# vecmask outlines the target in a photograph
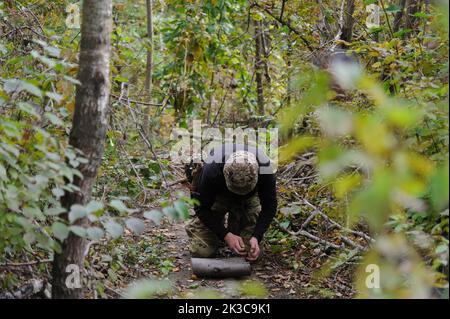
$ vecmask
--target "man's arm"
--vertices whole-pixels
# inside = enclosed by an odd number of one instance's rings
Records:
[[[260,242],[273,219],[276,213],[277,209],[276,184],[276,179],[275,174],[263,174],[259,176],[258,191],[261,207],[261,212],[258,219],[253,233],[253,237],[254,237]]]
[[[200,220],[207,227],[218,236],[219,239],[223,240],[228,231],[227,230],[224,225],[221,216],[217,216],[211,212],[211,207],[213,206],[217,192],[217,186],[216,175],[214,171],[215,166],[206,164],[203,168],[196,190],[193,194],[193,197],[199,201],[200,205],[195,207],[196,214]]]

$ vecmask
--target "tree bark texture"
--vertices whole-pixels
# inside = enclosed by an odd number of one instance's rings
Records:
[[[153,68],[153,41],[154,43],[153,36],[153,0],[146,0],[147,20],[147,29],[148,45],[149,47],[147,51],[147,64],[146,68],[145,89],[145,94],[151,103],[152,88]],[[151,107],[148,106],[144,107],[144,118],[143,123],[144,131],[148,137],[149,132],[149,128],[150,108]]]
[[[257,94],[257,107],[259,115],[264,115],[264,109],[265,111],[264,102],[263,79],[262,80],[263,72],[262,47],[262,33],[261,22],[255,20],[254,23],[255,50],[255,74]]]
[[[73,184],[79,187],[80,191],[65,194],[62,199],[63,205],[68,211],[73,204],[86,205],[90,200],[92,187],[95,182],[98,169],[101,163],[104,150],[104,143],[107,127],[108,109],[110,90],[109,70],[110,52],[110,37],[112,30],[112,0],[84,0],[82,10],[81,40],[78,79],[82,85],[77,85],[75,108],[72,127],[69,140],[70,145],[82,151],[88,162],[78,167],[84,178],[75,178]],[[53,267],[52,298],[83,298],[83,287],[77,288],[71,288],[66,285],[67,273],[67,265],[78,265],[81,276],[83,268],[84,252],[86,245],[86,240],[71,233],[63,243],[61,253],[55,253]],[[78,220],[78,224],[84,226],[89,224],[87,217]]]
[[[399,0],[398,5],[400,8],[400,10],[396,12],[394,19],[393,25],[393,29],[394,33],[399,31],[400,29],[402,20],[404,13],[407,0]]]
[[[353,34],[353,30],[354,20],[353,16],[355,8],[355,0],[347,0],[344,6],[343,19],[343,24],[341,30],[341,35],[340,39],[345,41],[347,42],[351,42]]]
[[[406,10],[406,16],[405,27],[412,30],[413,31],[409,33],[410,36],[416,33],[417,29],[416,23],[417,25],[418,18],[414,16],[417,13],[421,10],[421,1],[419,0],[409,0],[407,1]]]

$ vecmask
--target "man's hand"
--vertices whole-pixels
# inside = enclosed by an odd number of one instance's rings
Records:
[[[228,232],[224,238],[225,241],[230,249],[235,253],[239,255],[244,255],[246,254],[245,245],[243,239],[239,236],[235,235],[230,232]]]
[[[247,257],[247,260],[252,261],[256,261],[260,254],[260,250],[258,240],[254,237],[252,237],[249,242],[250,244],[250,249],[249,253]]]

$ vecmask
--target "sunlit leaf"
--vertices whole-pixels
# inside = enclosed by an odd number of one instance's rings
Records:
[[[279,149],[279,156],[280,162],[285,162],[291,160],[294,156],[298,155],[314,146],[318,141],[315,137],[309,136],[301,136],[296,138],[289,142],[287,146],[285,146]]]
[[[351,174],[343,176],[337,179],[335,183],[334,184],[334,192],[336,197],[339,198],[343,198],[352,190],[357,187],[361,185],[362,180],[362,176],[357,173],[353,173],[355,174]]]
[[[178,218],[178,212],[172,207],[166,207],[162,210],[165,215],[174,220],[177,220]]]
[[[52,224],[52,231],[54,236],[61,241],[64,241],[68,236],[69,232],[69,228],[65,224],[58,222],[56,222]]]
[[[86,206],[86,210],[87,214],[89,214],[97,212],[103,209],[103,203],[100,202],[95,200],[91,200]]]
[[[37,112],[34,106],[29,103],[23,102],[19,102],[18,105],[19,109],[28,114],[36,117],[39,119],[40,119],[40,115]]]
[[[258,298],[264,298],[267,296],[268,292],[264,285],[262,283],[255,281],[244,281],[240,286],[240,291],[242,295],[246,296],[250,296]]]
[[[96,241],[100,241],[104,234],[104,232],[101,228],[97,227],[91,227],[87,229],[87,236],[91,239]]]
[[[50,120],[51,123],[56,126],[64,126],[64,123],[59,117],[52,113],[47,112],[44,114],[47,119]]]
[[[73,204],[75,205],[72,205],[68,215],[69,217],[69,222],[72,223],[79,219],[84,217],[87,216],[87,212],[85,207],[81,205],[77,204]]]
[[[448,206],[449,200],[449,164],[448,160],[442,164],[438,169],[431,179],[431,190],[430,188],[431,196],[431,201],[436,210],[440,210]]]
[[[115,239],[121,236],[123,232],[123,226],[113,220],[108,220],[104,225],[105,228],[108,233]]]
[[[145,224],[140,219],[136,218],[128,218],[125,222],[127,227],[131,230],[137,235],[139,235],[143,233],[145,229]]]
[[[120,200],[114,199],[116,200],[111,200],[110,204],[109,202],[109,206],[110,206],[117,210],[117,211],[121,213],[128,212],[128,209],[124,203]]]
[[[144,216],[145,218],[150,220],[154,222],[155,224],[160,225],[161,221],[161,220],[163,216],[161,212],[157,210],[150,210],[152,211],[148,211],[144,212]]]
[[[69,230],[78,236],[84,238],[87,236],[87,232],[86,228],[76,225],[71,225],[70,227],[69,225]]]
[[[189,218],[189,210],[185,203],[182,201],[177,201],[174,203],[174,207],[181,219],[186,220]]]
[[[163,280],[154,280],[144,279],[136,282],[131,285],[127,290],[125,294],[126,298],[131,299],[147,299],[165,295],[169,294],[172,290],[172,285],[170,281],[162,279]]]
[[[319,121],[319,123],[322,129],[328,136],[333,137],[338,137],[343,136],[348,134],[352,131],[354,122],[353,117],[351,113],[346,111],[331,107],[323,107],[316,110],[316,115]]]

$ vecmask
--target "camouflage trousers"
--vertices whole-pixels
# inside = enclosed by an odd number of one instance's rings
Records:
[[[224,225],[227,224],[228,230],[234,234],[242,237],[247,247],[257,221],[261,208],[259,199],[257,193],[251,197],[245,200],[238,201],[222,196],[218,196],[211,209],[211,213],[216,215],[223,220]],[[189,237],[190,252],[193,257],[200,257],[207,258],[215,255],[221,241],[196,215],[186,224],[186,231]],[[225,222],[225,217],[228,212],[227,220]]]

